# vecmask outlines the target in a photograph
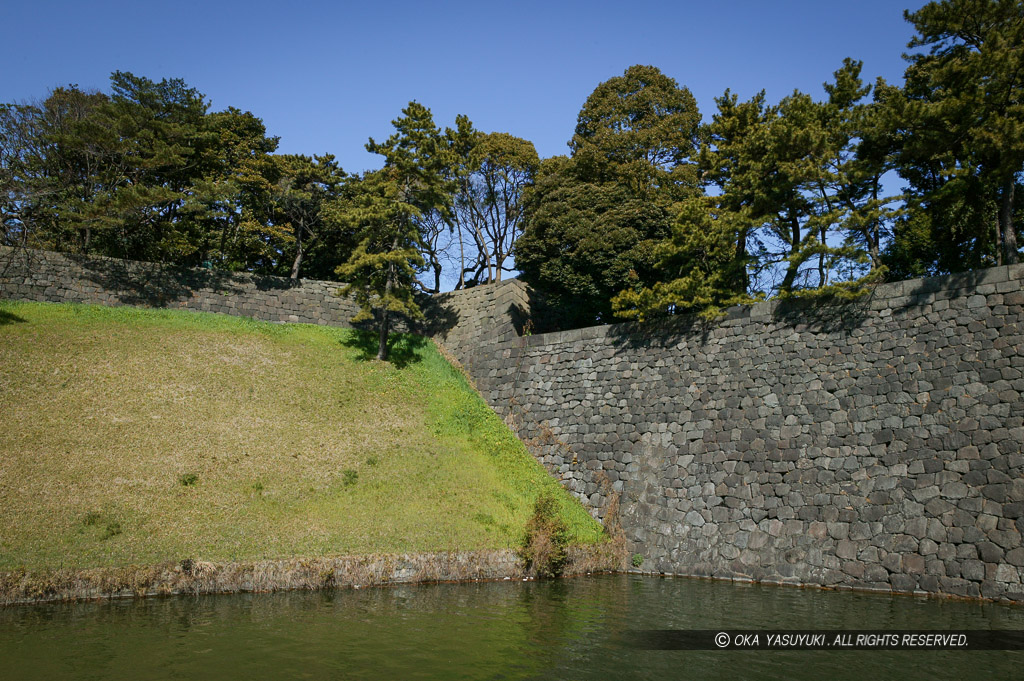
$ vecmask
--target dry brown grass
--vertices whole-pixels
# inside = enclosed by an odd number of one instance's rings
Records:
[[[537,490],[553,484],[489,411],[467,401],[479,400],[430,345],[415,349],[419,360],[402,367],[362,359],[350,331],[301,325],[272,325],[210,315],[72,306],[0,303],[22,321],[0,325],[0,571],[80,569],[108,566],[177,564],[184,559],[217,563],[356,554],[422,552],[508,548],[517,544]],[[578,539],[594,540],[599,529],[563,498]],[[466,411],[472,411],[471,427],[459,425]]]
[[[37,602],[167,595],[254,592],[376,586],[401,583],[518,579],[527,579],[529,575],[512,550],[504,549],[416,554],[385,554],[221,563],[188,560],[145,567],[111,567],[76,570],[71,569],[0,572],[0,605]],[[564,575],[571,576],[613,570],[613,565],[603,544],[571,547]]]

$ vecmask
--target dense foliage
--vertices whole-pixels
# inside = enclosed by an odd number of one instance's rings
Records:
[[[582,106],[567,156],[540,159],[532,143],[505,133],[477,131],[465,115],[442,131],[425,106],[411,102],[389,140],[367,146],[384,157],[384,169],[349,176],[328,156],[275,155],[277,143],[255,115],[232,108],[212,113],[203,95],[180,80],[153,81],[120,71],[112,75],[110,93],[60,87],[39,103],[0,105],[0,243],[296,277],[343,278],[385,330],[390,312],[416,316],[413,293],[490,284],[516,270],[556,308],[561,327],[696,312],[711,316],[727,305],[773,296],[856,296],[874,282],[1020,261],[1020,184],[1024,160],[1024,0],[938,0],[904,16],[916,29],[903,85],[863,81],[860,62],[847,58],[825,85],[822,99],[797,91],[773,104],[761,92],[745,102],[726,89],[705,123],[689,90],[652,66],[635,66],[598,85]]]
[[[613,319],[612,298],[625,288],[649,286],[660,278],[656,249],[670,235],[674,205],[681,200],[699,195],[694,158],[699,147],[700,117],[693,95],[652,66],[632,66],[622,75],[598,86],[581,109],[569,157],[555,157],[541,163],[535,183],[526,193],[527,216],[523,235],[516,244],[516,260],[525,280],[549,295],[553,304],[565,310],[565,322],[573,326]]]
[[[903,96],[891,98],[898,109],[892,120],[902,143],[897,149],[899,174],[908,182],[908,215],[895,234],[888,254],[890,266],[899,277],[972,268],[1019,261],[1019,204],[1015,202],[1024,160],[1024,5],[1018,0],[949,0],[931,3],[906,16],[919,32],[909,46],[929,49],[910,55]]]
[[[270,168],[265,159],[276,148],[277,140],[267,136],[261,120],[235,109],[211,113],[202,95],[179,80],[154,81],[118,71],[111,76],[111,94],[85,92],[73,86],[55,89],[46,100],[36,104],[4,105],[0,110],[0,183],[4,190],[0,207],[4,243],[199,266],[204,261],[264,271],[283,270],[290,248],[286,226],[264,220],[257,225],[253,188]]]
[[[571,325],[592,324],[609,319],[609,306],[619,318],[641,319],[693,311],[713,316],[724,306],[770,296],[855,296],[882,279],[944,273],[1019,261],[1019,206],[1014,202],[1024,165],[1024,108],[1021,100],[1024,51],[1024,4],[1019,0],[943,0],[904,14],[919,33],[908,47],[929,49],[907,55],[906,86],[862,82],[860,62],[848,58],[824,87],[823,101],[798,91],[771,105],[763,92],[744,102],[726,89],[710,121],[695,129],[700,117],[685,117],[689,94],[651,67],[631,67],[624,75],[599,85],[581,111],[570,157],[544,161],[535,184],[528,190],[526,227],[516,253],[524,278],[563,306],[571,301]],[[902,194],[891,193],[897,175],[906,183]]]

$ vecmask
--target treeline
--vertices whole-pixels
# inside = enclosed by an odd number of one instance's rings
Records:
[[[507,134],[478,132],[464,115],[442,131],[424,106],[412,102],[393,123],[395,135],[366,147],[384,157],[384,169],[346,175],[332,156],[283,155],[259,118],[234,108],[212,113],[203,95],[179,80],[156,82],[127,73],[113,73],[110,94],[63,87],[38,103],[0,105],[0,214],[3,243],[161,262],[346,281],[386,332],[389,313],[417,314],[411,291],[486,285],[515,270],[561,309],[563,327],[687,312],[713,313],[724,306],[771,296],[853,295],[872,282],[963,270],[1019,261],[1019,186],[1024,163],[1024,3],[1020,0],[944,0],[904,15],[917,30],[902,85],[863,82],[860,62],[848,58],[825,86],[823,100],[798,91],[771,105],[763,92],[743,102],[727,89],[705,122],[690,91],[652,66],[636,66],[598,86],[582,106],[568,155],[540,160],[531,142]]]
[[[118,71],[111,76],[111,93],[88,92],[73,86],[57,88],[37,103],[0,105],[0,211],[3,244],[286,276],[331,279],[359,245],[361,224],[353,209],[376,173],[348,176],[331,155],[314,156],[275,154],[278,143],[257,116],[234,108],[212,113],[203,95],[179,79],[153,80]],[[441,267],[458,266],[463,286],[494,281],[511,268],[510,253],[519,218],[513,202],[539,161],[532,144],[504,134],[486,135],[474,130],[468,119],[460,118],[456,130],[438,131],[425,109],[424,134],[443,147],[444,172],[459,182],[458,210],[419,216],[423,251],[427,258],[429,289],[439,289]]]
[[[726,305],[772,296],[853,295],[870,283],[1018,262],[1020,241],[1019,188],[1024,160],[1024,4],[1020,0],[946,0],[904,14],[917,30],[902,85],[863,82],[860,62],[847,59],[824,86],[823,100],[798,91],[770,105],[763,91],[745,102],[726,89],[709,121],[704,124],[691,93],[653,67],[636,66],[597,87],[581,110],[569,156],[544,160],[525,197],[525,230],[514,251],[522,277],[553,297],[575,325],[686,312],[712,313]]]

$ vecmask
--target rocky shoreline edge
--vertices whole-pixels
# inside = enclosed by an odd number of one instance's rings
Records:
[[[508,579],[530,579],[532,575],[513,549],[397,554],[385,554],[248,561],[214,562],[190,559],[149,566],[131,566],[82,569],[19,570],[0,572],[0,606],[102,599],[233,593],[248,593],[335,588],[357,588],[395,584],[446,582],[496,581]],[[622,557],[607,545],[570,546],[563,576],[616,571],[622,567]]]

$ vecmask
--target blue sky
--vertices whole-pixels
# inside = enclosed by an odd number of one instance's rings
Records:
[[[109,74],[118,69],[153,78],[179,77],[208,96],[214,110],[234,106],[260,116],[284,153],[333,153],[349,173],[379,167],[379,158],[363,149],[368,137],[384,138],[391,132],[390,122],[412,98],[430,107],[439,126],[453,125],[456,114],[466,113],[480,130],[507,132],[533,141],[542,157],[565,153],[581,106],[595,86],[635,64],[653,64],[693,92],[707,121],[715,109],[714,99],[728,87],[745,99],[764,87],[771,102],[799,89],[821,97],[821,86],[848,56],[864,61],[864,77],[900,81],[905,65],[900,56],[913,33],[901,12],[925,4],[919,1],[867,0],[672,2],[364,2],[145,2],[9,0],[0,11],[6,37],[0,44],[0,103],[43,98],[52,87],[74,83],[86,89],[107,90]]]

